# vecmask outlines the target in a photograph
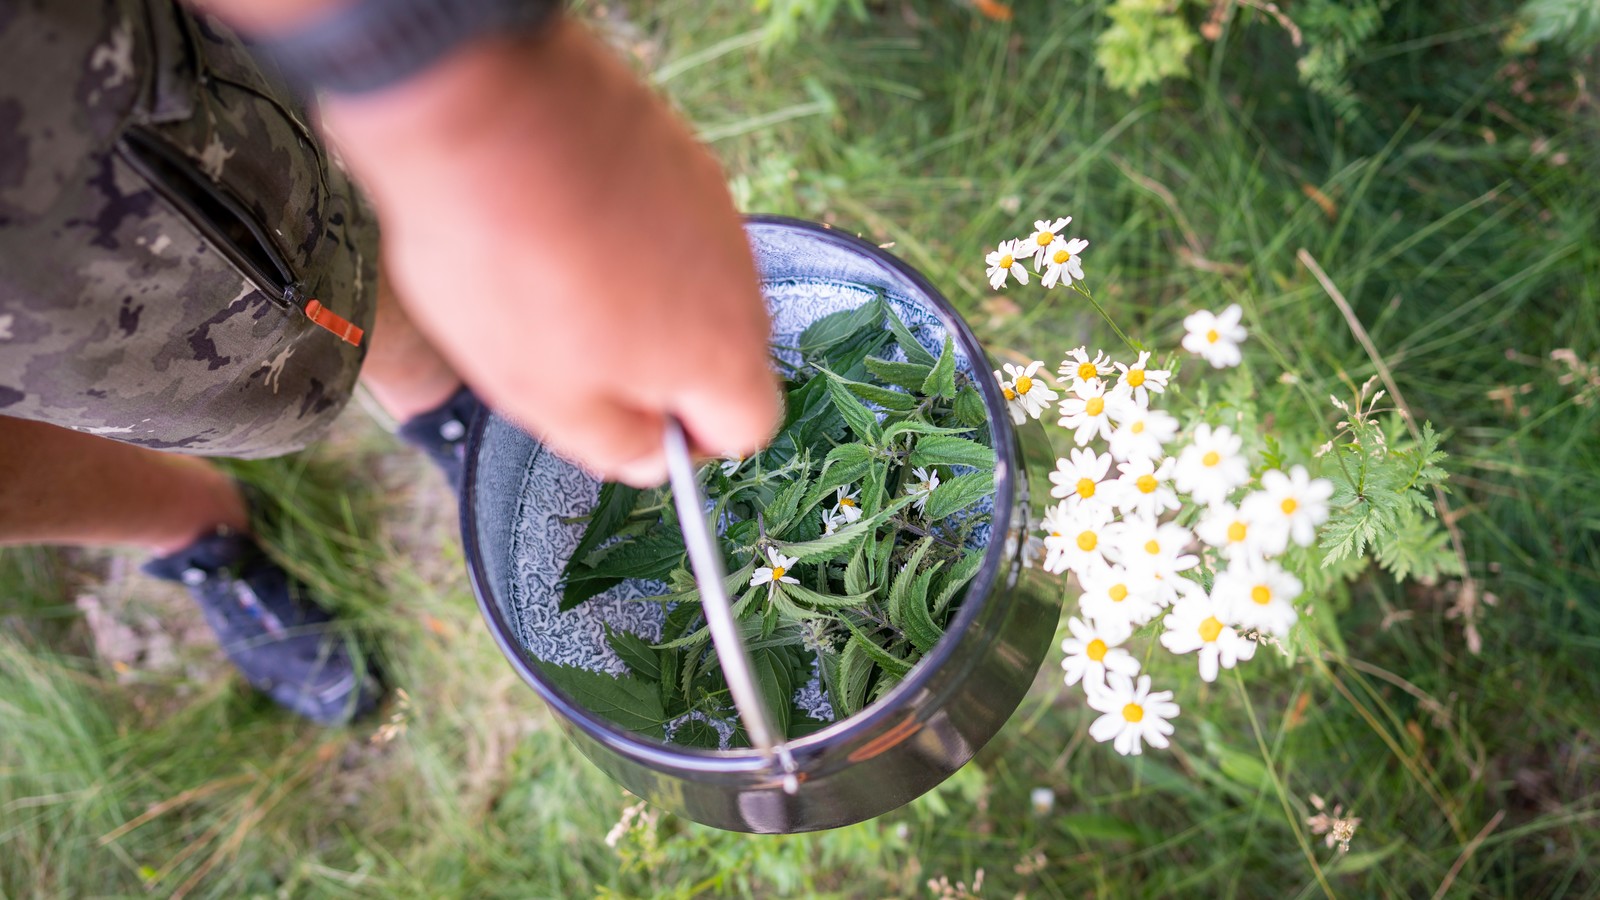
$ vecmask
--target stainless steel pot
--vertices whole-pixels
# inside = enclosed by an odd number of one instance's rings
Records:
[[[462,514],[463,537],[474,590],[491,632],[515,670],[553,709],[568,734],[590,760],[627,789],[661,807],[717,828],[760,833],[790,833],[849,825],[899,807],[934,787],[967,762],[1001,729],[1027,691],[1048,650],[1060,610],[1060,585],[1021,565],[1031,515],[1023,444],[1044,445],[1043,430],[1035,423],[1014,427],[982,349],[950,304],[916,271],[877,246],[823,225],[781,217],[753,216],[746,223],[778,334],[882,292],[935,353],[945,334],[952,336],[985,400],[997,455],[995,504],[985,557],[942,641],[888,694],[862,712],[790,743],[801,779],[797,794],[787,795],[761,755],[752,750],[715,751],[676,746],[625,730],[585,709],[543,677],[536,661],[605,660],[601,622],[638,614],[639,604],[592,602],[569,612],[557,612],[551,572],[558,572],[582,527],[567,520],[590,509],[599,486],[508,421],[486,413],[469,430]]]

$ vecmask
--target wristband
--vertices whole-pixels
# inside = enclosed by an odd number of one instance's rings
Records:
[[[356,0],[294,32],[253,41],[254,48],[277,62],[286,77],[304,87],[348,94],[372,92],[397,84],[429,67],[463,42],[488,34],[536,31],[553,18],[561,6],[560,0]]]

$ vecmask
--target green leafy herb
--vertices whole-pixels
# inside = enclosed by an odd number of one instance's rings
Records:
[[[826,725],[795,703],[796,694],[816,674],[836,717],[850,716],[894,687],[941,638],[984,554],[966,546],[969,534],[987,519],[979,502],[992,495],[995,462],[981,396],[956,369],[955,343],[947,338],[938,357],[926,351],[880,295],[859,307],[820,318],[799,336],[799,365],[787,364],[785,424],[765,451],[731,466],[707,465],[700,474],[721,526],[720,544],[729,573],[725,586],[751,655],[758,684],[780,727],[791,738]],[[744,739],[687,564],[669,490],[641,491],[607,484],[563,578],[563,606],[571,607],[629,578],[664,581],[669,589],[643,601],[663,604],[666,619],[658,642],[607,628],[606,641],[631,674],[621,677],[549,666],[550,679],[585,706],[617,723],[692,746],[717,746],[730,725],[736,743]],[[913,467],[939,472],[939,487],[922,494]],[[751,584],[760,568],[773,578]]]

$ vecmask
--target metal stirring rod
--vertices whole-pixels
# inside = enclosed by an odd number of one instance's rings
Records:
[[[683,427],[677,417],[668,415],[664,432],[664,445],[674,499],[686,547],[699,589],[704,614],[734,703],[753,746],[768,756],[784,774],[783,790],[793,796],[798,789],[797,766],[785,742],[775,733],[770,715],[754,677],[752,662],[742,639],[725,586],[726,572],[713,530],[706,517],[704,497],[700,489]]]

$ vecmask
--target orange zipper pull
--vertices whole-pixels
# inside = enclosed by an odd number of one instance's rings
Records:
[[[319,300],[313,298],[308,301],[304,309],[307,316],[315,324],[333,333],[341,339],[354,346],[359,346],[364,334],[364,330],[321,304]]]

